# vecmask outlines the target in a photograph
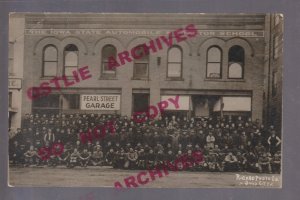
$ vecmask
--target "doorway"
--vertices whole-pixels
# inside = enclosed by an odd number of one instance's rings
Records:
[[[147,111],[147,110],[149,106],[149,99],[150,95],[145,93],[134,93],[133,96],[133,112],[140,112]]]

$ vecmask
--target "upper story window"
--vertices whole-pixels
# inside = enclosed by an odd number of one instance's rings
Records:
[[[221,73],[222,57],[222,53],[220,48],[215,46],[213,46],[209,48],[207,52],[207,65],[206,74],[206,78],[214,78],[218,79],[221,78]]]
[[[282,19],[282,15],[280,14],[275,14],[275,26],[279,24],[280,23]]]
[[[8,69],[9,75],[13,75],[14,71],[14,67],[13,63],[14,59],[14,44],[13,42],[9,42],[9,49],[8,47],[9,51],[9,56],[8,65]]]
[[[279,35],[275,35],[273,39],[274,40],[273,43],[273,58],[275,59],[279,58],[279,57],[282,52],[282,37]]]
[[[116,72],[116,68],[109,68],[109,58],[112,57],[116,58],[117,51],[115,47],[112,45],[107,45],[102,48],[102,75],[110,75],[115,76]]]
[[[244,50],[241,46],[235,45],[236,46],[232,46],[229,50],[228,58],[229,64],[228,74],[228,78],[237,79],[242,79],[244,75],[244,65],[245,55]]]
[[[78,68],[78,58],[79,52],[77,46],[73,45],[74,44],[70,44],[66,46],[64,50],[64,75],[68,76],[72,76],[72,72]]]
[[[142,45],[136,47],[135,54],[138,56],[136,57],[140,57],[139,59],[135,59],[134,62],[134,67],[133,72],[134,72],[133,76],[135,79],[144,78],[148,78],[149,74],[149,54],[146,55],[144,52],[144,49]]]
[[[12,108],[12,92],[9,92],[9,96],[8,100],[9,104],[9,108]]]
[[[180,47],[176,46],[175,46],[171,48],[170,48],[168,52],[168,56],[167,75],[168,78],[181,78],[182,76],[182,51]]]
[[[276,96],[278,87],[278,72],[277,71],[273,71],[272,76],[272,97]]]
[[[43,51],[43,68],[42,73],[43,77],[55,76],[57,75],[58,59],[58,53],[56,47],[52,45],[48,45],[50,46],[46,46]]]

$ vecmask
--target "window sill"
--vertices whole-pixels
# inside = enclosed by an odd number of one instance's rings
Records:
[[[148,77],[146,78],[132,77],[131,80],[137,80],[146,81],[150,81],[150,79]]]
[[[118,80],[116,76],[101,76],[100,75],[99,80]]]
[[[16,76],[16,73],[9,73],[9,76]]]
[[[41,80],[50,80],[58,76],[47,76],[45,77],[40,77]]]
[[[69,80],[75,80],[74,76],[71,75],[69,76],[62,75],[62,76],[60,75],[58,76],[43,76],[39,78],[42,80],[50,80],[54,78],[59,78],[60,81],[62,77],[64,76]]]
[[[245,80],[243,79],[206,79],[208,78],[204,79],[204,81],[208,81],[219,82],[245,82]]]
[[[245,82],[245,79],[243,78],[229,78],[226,80],[230,81],[243,82]]]
[[[182,78],[174,78],[168,77],[167,76],[166,81],[184,81],[184,79]]]

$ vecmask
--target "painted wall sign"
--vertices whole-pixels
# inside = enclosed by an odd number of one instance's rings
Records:
[[[138,29],[133,30],[129,29],[75,29],[25,29],[25,35],[155,35],[153,36],[167,34],[172,31],[170,30],[160,30]],[[198,34],[203,37],[258,37],[264,37],[264,31],[252,30],[198,30]]]

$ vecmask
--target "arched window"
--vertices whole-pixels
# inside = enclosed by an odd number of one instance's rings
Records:
[[[228,62],[229,60],[228,78],[237,79],[241,79],[243,78],[244,60],[244,49],[241,47],[237,45],[233,46],[229,49]]]
[[[107,45],[102,48],[102,75],[115,75],[116,71],[116,68],[110,68],[109,65],[109,58],[112,57],[115,59],[116,59],[117,50],[116,49],[113,45]]]
[[[77,46],[73,45],[74,44],[70,44],[66,46],[64,50],[64,75],[68,76],[72,76],[72,72],[78,68],[78,50]]]
[[[168,62],[167,77],[172,78],[180,78],[182,75],[182,51],[180,47],[176,46],[175,46],[171,48],[170,48],[168,52]]]
[[[149,54],[145,53],[144,48],[142,45],[140,45],[135,48],[135,55],[137,55],[137,57],[141,57],[142,58],[134,59],[134,67],[133,72],[134,72],[133,76],[135,79],[144,78],[148,78],[148,74],[149,58]]]
[[[221,78],[221,69],[222,57],[222,53],[220,48],[216,46],[211,46],[207,51],[207,65],[206,74],[206,78]]]
[[[56,47],[52,45],[51,45],[44,47],[43,56],[43,72],[42,72],[44,77],[51,76],[55,76],[57,75],[58,59],[58,53]]]

